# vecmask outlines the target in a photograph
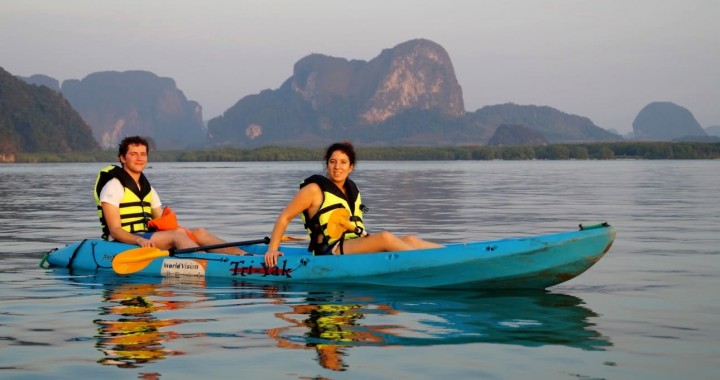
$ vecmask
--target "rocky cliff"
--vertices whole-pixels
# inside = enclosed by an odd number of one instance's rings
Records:
[[[314,54],[302,59],[295,64],[293,76],[289,79],[292,91],[296,92],[316,110],[327,110],[339,103],[352,102],[358,111],[358,120],[368,123],[380,123],[395,115],[412,108],[421,109],[434,109],[452,117],[460,117],[465,113],[461,88],[456,79],[448,53],[440,46],[428,40],[413,40],[385,50],[376,58],[369,62],[353,61]]]
[[[472,113],[465,112],[461,88],[456,79],[452,63],[447,53],[439,44],[418,38],[384,50],[375,58],[369,61],[350,60],[317,54],[306,56],[294,65],[293,74],[280,88],[245,97],[219,117],[211,120],[208,125],[209,143],[215,146],[228,145],[246,147],[269,145],[321,145],[336,139],[350,139],[358,143],[370,145],[453,145],[486,144],[498,126],[504,124],[525,126],[549,142],[617,141],[623,138],[594,125],[588,118],[575,115],[569,115],[550,107],[527,106],[508,104],[484,107]],[[535,141],[534,136],[527,135],[529,139]]]
[[[99,72],[91,74],[81,80],[67,80],[62,83],[61,91],[92,129],[93,136],[102,148],[115,148],[123,137],[131,135],[141,135],[151,138],[159,149],[179,149],[204,143],[206,137],[202,117],[202,109],[197,102],[189,101],[177,87],[173,79],[160,77],[147,71],[126,71],[124,72]]]
[[[696,137],[702,138],[707,137],[707,133],[700,125],[690,111],[685,108],[670,102],[654,102],[645,106],[638,114],[633,122],[633,130],[635,138],[639,140],[658,141],[669,141],[681,139],[685,141],[689,138]]]
[[[317,54],[313,54],[303,58],[294,65],[293,74],[278,90],[270,90],[242,99],[221,116],[210,121],[208,126],[210,141],[219,144],[230,141],[233,145],[248,146],[270,144],[288,144],[302,142],[308,144],[323,144],[329,140],[360,134],[363,127],[380,125],[407,111],[426,110],[450,119],[462,117],[465,113],[461,88],[457,81],[449,56],[441,46],[431,41],[419,39],[406,42],[382,51],[379,56],[370,61],[349,60]],[[398,132],[397,138],[407,137],[408,132],[413,133],[412,128]],[[369,142],[374,139],[365,136]]]
[[[497,127],[503,124],[516,125],[522,125],[538,133],[550,143],[574,143],[596,141],[619,141],[624,139],[620,136],[597,126],[589,119],[581,116],[568,114],[548,106],[522,105],[507,103],[498,105],[486,106],[475,111],[471,116],[476,123],[487,126]]]
[[[547,106],[504,104],[483,107],[473,112],[465,112],[462,92],[448,54],[439,44],[417,38],[383,50],[371,61],[351,60],[318,54],[307,55],[294,65],[292,74],[279,88],[245,96],[220,116],[210,120],[206,135],[202,120],[202,109],[198,103],[186,99],[173,80],[144,71],[108,72],[93,73],[81,80],[66,80],[59,89],[92,128],[92,135],[103,148],[114,149],[122,137],[135,134],[150,137],[159,149],[175,149],[225,146],[252,147],[273,145],[320,146],[339,139],[348,139],[363,145],[408,145],[427,146],[487,144],[500,125],[520,125],[528,129],[509,131],[521,140],[536,141],[535,133],[549,143],[564,143],[623,140],[620,136],[598,127],[586,117],[568,114]],[[57,81],[41,74],[23,80],[50,88],[57,87]]]
[[[57,92],[60,92],[60,84],[58,80],[49,76],[41,74],[36,74],[29,77],[25,77],[17,76],[21,79],[27,83],[39,86],[45,86]]]
[[[358,112],[358,120],[368,123],[380,123],[391,117],[409,109],[434,109],[451,117],[461,117],[465,112],[461,88],[456,79],[451,61],[446,51],[439,45],[431,41],[419,39],[402,43],[391,49],[384,49],[379,56],[368,62],[337,58],[316,54],[303,58],[295,64],[293,75],[289,80],[292,91],[296,92],[316,110],[331,109],[335,104],[354,103]]]
[[[56,153],[81,152],[97,150],[98,146],[92,138],[90,128],[62,95],[44,85],[40,86],[29,84],[0,68],[0,162],[11,162],[15,161],[17,154],[23,152],[45,152]]]

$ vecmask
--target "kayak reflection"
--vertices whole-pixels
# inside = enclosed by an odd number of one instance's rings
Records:
[[[352,347],[435,346],[466,344],[497,344],[527,346],[559,345],[584,350],[603,350],[613,343],[596,330],[592,319],[598,316],[578,297],[544,290],[522,291],[460,291],[338,285],[329,291],[326,286],[295,284],[262,284],[242,282],[215,281],[202,278],[179,278],[129,277],[103,273],[71,272],[70,281],[100,289],[103,296],[98,318],[93,322],[97,325],[96,346],[103,354],[100,364],[122,367],[136,367],[183,353],[182,348],[188,343],[179,343],[178,351],[165,348],[167,342],[180,338],[228,339],[222,345],[228,349],[245,347],[256,344],[260,336],[280,349],[311,350],[315,352],[314,358],[322,367],[335,371],[347,370]],[[227,324],[222,320],[182,318],[185,308],[195,314],[198,310],[226,305],[229,299],[244,299],[251,302],[233,303],[244,313],[252,313],[242,320],[262,321],[262,326]],[[177,326],[197,322],[213,323],[213,332],[196,323],[193,333],[177,333],[186,329]],[[207,315],[219,315],[206,309]]]
[[[597,315],[585,306],[580,298],[545,291],[461,292],[384,288],[344,289],[330,292],[308,290],[304,302],[292,301],[290,297],[281,304],[289,309],[275,314],[285,325],[266,330],[266,334],[277,342],[278,347],[290,349],[315,349],[319,365],[331,370],[342,371],[347,368],[346,359],[352,346],[421,346],[478,343],[492,343],[528,346],[561,345],[587,350],[598,350],[611,345],[608,339],[595,330],[590,319]],[[278,288],[277,294],[297,295],[298,287],[283,290]]]
[[[171,291],[161,289],[162,284],[108,284],[103,293],[104,306],[101,307],[100,318],[93,322],[97,325],[96,346],[105,356],[97,362],[104,365],[112,365],[123,368],[136,368],[144,364],[160,360],[173,355],[184,355],[183,351],[166,349],[162,343],[181,337],[178,333],[169,329],[180,324],[198,321],[183,319],[158,319],[155,314],[162,311],[175,310],[187,307],[189,302],[176,300],[175,294]]]

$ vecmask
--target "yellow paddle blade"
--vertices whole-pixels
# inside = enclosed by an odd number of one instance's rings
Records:
[[[163,250],[153,247],[142,247],[138,248],[132,249],[123,252],[115,256],[112,262],[112,266],[115,272],[119,274],[124,274],[133,273],[141,270],[147,266],[153,259],[157,258],[170,256],[169,251]]]
[[[348,231],[354,231],[356,227],[350,220],[350,214],[348,210],[344,208],[340,208],[333,211],[330,216],[328,222],[327,226],[327,230],[328,234],[331,238],[336,239],[340,238],[342,235]]]

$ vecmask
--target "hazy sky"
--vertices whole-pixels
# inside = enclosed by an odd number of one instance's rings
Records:
[[[550,106],[567,113],[586,116],[602,128],[628,132],[637,113],[651,101],[671,101],[690,110],[702,126],[720,125],[720,0],[445,0],[211,0],[203,1],[169,0],[0,0],[0,66],[14,75],[46,74],[59,80],[79,79],[98,71],[148,70],[162,77],[172,77],[188,99],[201,103],[205,120],[220,115],[244,96],[266,89],[277,89],[292,73],[294,62],[311,53],[369,61],[383,50],[412,39],[425,38],[442,45],[449,54],[464,95],[465,107],[470,112],[484,106],[509,102]]]

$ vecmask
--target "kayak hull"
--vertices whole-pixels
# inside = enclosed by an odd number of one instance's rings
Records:
[[[265,244],[258,244],[240,247],[249,255],[242,256],[205,252],[180,253],[154,259],[144,268],[132,274],[145,276],[227,278],[242,281],[303,283],[358,284],[428,288],[477,289],[544,289],[575,278],[599,261],[610,248],[615,238],[615,228],[605,224],[598,227],[551,234],[509,238],[498,240],[446,244],[443,248],[406,251],[334,256],[312,256],[303,245],[282,245],[277,267],[269,268],[264,265]],[[113,271],[112,260],[118,254],[138,246],[95,239],[87,239],[50,251],[44,259],[50,266],[93,271]]]

